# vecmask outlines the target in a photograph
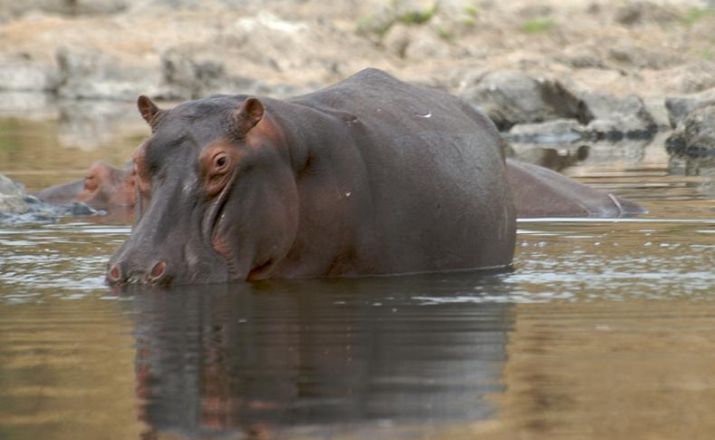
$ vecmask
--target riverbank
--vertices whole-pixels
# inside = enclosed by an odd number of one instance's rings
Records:
[[[41,0],[22,2],[0,1],[0,92],[6,98],[0,108],[3,114],[37,114],[56,105],[60,119],[75,121],[65,125],[85,127],[72,130],[67,143],[88,150],[105,141],[116,117],[128,117],[125,104],[105,101],[133,101],[139,93],[170,102],[220,93],[243,93],[284,97],[313,90],[338,81],[367,66],[382,68],[405,80],[448,90],[486,111],[513,144],[517,155],[524,151],[520,144],[559,142],[573,144],[572,156],[586,143],[647,139],[676,129],[675,137],[667,143],[671,155],[699,158],[715,155],[715,140],[706,128],[714,120],[715,112],[706,109],[715,103],[715,10],[706,2],[696,0],[662,1],[576,0],[566,3],[553,0],[496,2],[491,0],[446,0],[344,1],[327,4],[319,1],[187,0]]]

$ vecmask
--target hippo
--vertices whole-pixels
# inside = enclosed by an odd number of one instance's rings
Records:
[[[540,166],[522,162],[512,159],[506,159],[507,175],[517,213],[518,218],[564,217],[618,218],[636,216],[646,212],[639,204],[616,196],[580,183],[559,173]]]
[[[64,204],[74,202],[84,203],[93,209],[106,211],[113,213],[120,211],[132,211],[135,203],[135,190],[133,169],[131,163],[122,168],[115,167],[99,160],[90,166],[82,179],[50,187],[33,194],[37,198],[47,203],[56,204]]]
[[[506,163],[506,172],[518,218],[571,217],[612,218],[634,216],[642,214],[646,211],[637,204],[631,201],[583,184],[545,167],[507,158]],[[69,183],[51,187],[34,194],[39,198],[49,203],[64,204],[75,202],[83,202],[97,210],[103,210],[115,218],[128,220],[132,217],[135,200],[133,164],[121,168],[112,166],[104,162],[96,162],[89,167],[86,178]]]
[[[219,95],[187,102],[164,111],[145,96],[138,98],[138,109],[153,133],[132,155],[136,187],[136,222],[129,238],[110,259],[106,279],[110,285],[143,284],[198,284],[239,280],[254,281],[272,278],[339,277],[508,268],[513,258],[516,232],[515,211],[507,179],[500,136],[492,122],[483,114],[446,92],[410,85],[376,69],[366,69],[337,84],[309,94],[285,100],[264,97]]]

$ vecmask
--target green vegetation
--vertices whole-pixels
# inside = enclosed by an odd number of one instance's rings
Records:
[[[449,30],[443,26],[439,26],[436,30],[438,37],[448,42],[449,42],[453,41],[455,37],[453,33]]]
[[[438,7],[435,3],[431,8],[424,10],[420,10],[410,11],[398,17],[396,21],[406,24],[411,25],[418,25],[426,23],[432,19],[437,12]]]
[[[554,28],[556,23],[550,18],[537,18],[529,20],[522,23],[521,29],[527,33],[541,33],[546,32]]]
[[[381,38],[395,23],[402,23],[408,25],[421,25],[427,23],[434,17],[438,10],[438,6],[436,4],[429,8],[422,10],[412,10],[399,15],[395,15],[389,18],[381,18],[376,15],[365,16],[358,19],[357,24],[357,32],[364,35],[375,35]]]
[[[473,19],[475,19],[478,17],[479,13],[478,7],[474,5],[470,5],[470,6],[465,7],[464,11],[467,16]]]
[[[691,26],[705,17],[713,15],[714,13],[713,9],[709,8],[693,7],[688,10],[683,18],[683,22],[688,26]]]
[[[380,22],[376,17],[371,15],[372,16],[365,16],[358,19],[357,24],[357,32],[364,35],[368,35],[373,34],[382,37],[389,29],[392,26],[393,22]]]
[[[469,5],[464,8],[464,12],[463,17],[461,20],[461,24],[467,27],[474,27],[477,23],[477,19],[479,15],[479,8],[475,5]]]

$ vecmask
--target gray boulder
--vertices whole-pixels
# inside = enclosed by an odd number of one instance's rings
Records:
[[[60,217],[64,216],[87,215],[97,214],[97,212],[86,205],[82,203],[74,203],[58,206],[46,204],[35,197],[26,193],[23,186],[0,174],[0,224],[9,224],[35,222],[54,222]]]
[[[687,95],[667,98],[665,102],[666,109],[667,109],[670,121],[672,127],[676,127],[680,123],[692,112],[697,109],[712,105],[715,105],[715,87],[698,93]]]
[[[246,94],[268,94],[274,96],[287,96],[295,93],[299,90],[296,86],[285,84],[270,84],[255,78],[238,74],[242,70],[232,61],[225,61],[222,53],[215,51],[208,51],[200,47],[181,46],[172,48],[164,52],[161,57],[161,82],[160,91],[154,95],[163,99],[176,100],[194,99],[213,94],[234,94],[238,92]]]
[[[540,79],[533,78],[524,73],[515,71],[495,71],[485,75],[476,84],[468,85],[459,93],[463,99],[480,108],[492,119],[501,131],[505,131],[517,124],[542,122],[555,119],[574,119],[584,124],[588,123],[593,117],[585,103],[559,82],[554,80]]]
[[[58,79],[56,69],[52,66],[42,63],[30,60],[16,59],[4,59],[0,61],[0,91],[30,91],[34,92],[54,90],[57,86]]]
[[[675,22],[682,18],[676,9],[651,1],[645,1],[638,0],[625,2],[616,8],[614,14],[614,21],[625,26],[632,26],[652,22],[660,24],[667,24]]]
[[[584,126],[577,121],[572,119],[557,119],[541,123],[518,124],[512,127],[504,136],[508,141],[516,143],[541,144],[566,144],[578,141],[584,137]]]
[[[24,0],[20,1],[14,0],[0,0],[0,10],[12,16],[16,16],[31,12],[40,12],[71,16],[82,15],[111,14],[126,10],[130,1],[128,0]]]
[[[140,93],[155,94],[159,83],[159,70],[150,64],[131,59],[120,59],[92,48],[76,48],[70,49],[65,47],[58,49],[56,56],[59,69],[59,78],[57,90],[57,94],[62,97],[76,99],[100,99],[133,101]]]
[[[645,103],[641,98],[634,95],[619,97],[597,93],[587,92],[578,94],[585,104],[594,119],[590,121],[584,131],[588,133],[587,137],[592,140],[599,140],[618,141],[622,139],[651,139],[658,130],[658,125],[654,118],[649,111]]]
[[[161,58],[162,78],[162,84],[164,88],[164,97],[171,99],[194,99],[217,89],[227,82],[227,76],[224,64],[221,60],[207,58],[201,59],[195,53],[177,48],[172,48],[163,53]]]
[[[707,105],[693,111],[679,124],[675,131],[666,141],[666,150],[673,156],[693,158],[711,158],[715,157],[715,105]]]
[[[0,213],[7,214],[22,214],[29,211],[29,206],[25,198],[27,194],[25,192],[23,187],[0,173]]]

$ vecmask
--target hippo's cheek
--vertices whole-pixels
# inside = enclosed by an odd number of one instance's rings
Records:
[[[217,233],[213,236],[211,244],[213,248],[225,261],[229,273],[229,277],[233,278],[239,275],[238,260],[227,241],[224,234]]]

